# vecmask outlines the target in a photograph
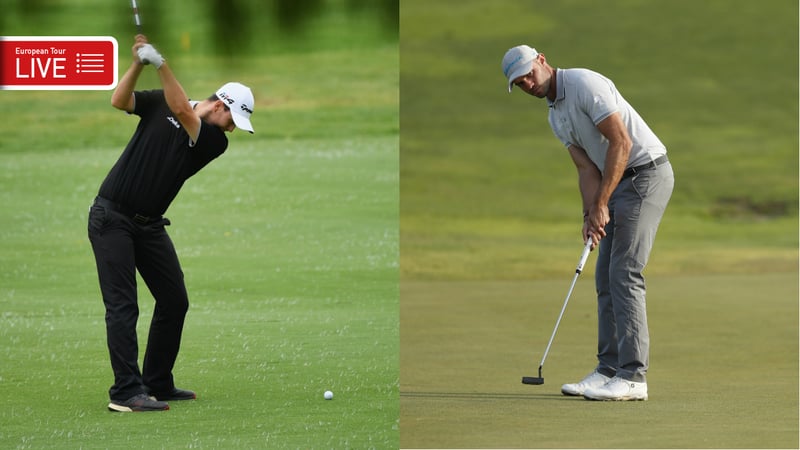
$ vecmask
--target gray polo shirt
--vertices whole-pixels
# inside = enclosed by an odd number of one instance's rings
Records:
[[[633,143],[627,166],[628,168],[646,164],[667,153],[666,148],[631,105],[623,98],[611,80],[595,72],[585,69],[557,69],[557,93],[555,101],[548,100],[549,108],[549,123],[556,137],[567,147],[573,144],[584,149],[597,167],[603,172],[608,145],[608,141],[597,128],[597,124],[615,112],[619,112],[631,138]]]

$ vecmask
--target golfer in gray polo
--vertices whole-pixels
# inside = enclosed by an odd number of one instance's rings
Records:
[[[674,178],[664,145],[608,78],[587,69],[556,69],[548,64],[545,55],[524,44],[509,49],[503,58],[502,67],[511,93],[513,86],[533,96],[546,99],[549,107],[549,123],[556,137],[563,143],[577,168],[583,207],[583,240],[592,239],[595,246],[599,245],[596,269],[596,285],[598,304],[598,365],[580,382],[562,385],[562,393],[594,400],[648,400],[646,376],[649,362],[649,337],[646,310],[645,280],[642,273],[648,261],[658,227],[673,190]]]

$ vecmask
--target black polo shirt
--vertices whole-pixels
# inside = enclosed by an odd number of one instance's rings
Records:
[[[202,122],[197,142],[192,146],[188,135],[168,107],[162,90],[134,91],[135,101],[133,114],[140,116],[140,121],[135,132],[119,159],[113,167],[100,187],[99,196],[120,204],[133,211],[150,217],[164,214],[186,180],[226,150],[228,141],[223,130],[218,127]]]

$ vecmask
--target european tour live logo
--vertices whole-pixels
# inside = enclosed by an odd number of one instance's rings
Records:
[[[66,36],[8,36],[0,38],[0,89],[13,90],[109,90],[116,88],[118,63],[117,58],[117,41],[114,37]]]

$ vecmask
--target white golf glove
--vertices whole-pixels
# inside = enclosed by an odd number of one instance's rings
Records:
[[[156,69],[160,68],[164,61],[164,59],[161,55],[152,45],[148,43],[138,48],[137,52],[142,64],[150,64],[155,65]]]

